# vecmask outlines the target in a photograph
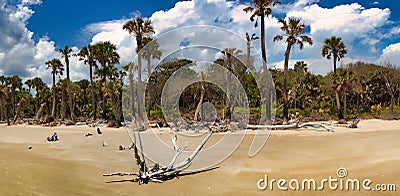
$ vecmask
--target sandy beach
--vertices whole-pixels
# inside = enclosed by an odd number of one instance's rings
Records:
[[[255,157],[249,157],[248,152],[254,133],[247,134],[237,150],[228,158],[220,164],[220,169],[194,175],[184,176],[162,183],[151,183],[144,185],[140,185],[136,182],[124,181],[134,178],[129,176],[119,177],[103,177],[102,174],[119,171],[136,172],[137,168],[135,164],[132,150],[118,151],[118,145],[129,146],[131,142],[125,129],[102,128],[103,134],[98,136],[96,129],[86,126],[79,126],[47,128],[39,126],[29,126],[21,125],[8,127],[4,124],[0,124],[0,195],[7,195],[155,195],[159,194],[168,195],[244,195],[291,194],[310,195],[333,194],[340,195],[344,193],[371,195],[379,194],[398,195],[400,184],[400,121],[362,120],[358,129],[350,129],[333,126],[335,133],[311,129],[289,130],[277,130],[272,132],[265,146]],[[260,190],[257,185],[258,179],[263,179],[266,174],[272,179],[296,179],[313,178],[317,181],[330,176],[338,178],[337,173],[338,168],[345,168],[348,172],[347,178],[368,179],[373,180],[372,187],[379,183],[384,184],[397,184],[396,191],[368,191],[361,189],[360,191],[330,190],[327,186],[324,190],[282,191],[277,188],[273,189]],[[48,142],[45,138],[55,131],[59,133],[60,140],[56,142]],[[224,134],[213,134],[213,140],[217,140]],[[83,136],[89,132],[94,134],[90,137]],[[122,180],[121,182],[105,183],[114,180]],[[103,141],[107,143],[107,147],[102,146]]]

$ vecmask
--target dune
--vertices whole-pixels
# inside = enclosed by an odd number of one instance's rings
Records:
[[[258,180],[267,175],[271,179],[298,179],[313,178],[317,181],[330,176],[338,178],[337,173],[338,168],[345,168],[348,173],[346,178],[369,179],[373,180],[373,184],[395,184],[400,187],[400,121],[364,120],[359,123],[360,129],[349,129],[341,127],[334,127],[334,133],[319,130],[307,129],[276,131],[272,131],[270,137],[259,153],[253,157],[248,157],[248,151],[254,135],[251,131],[247,132],[243,140],[235,152],[220,164],[221,168],[214,170],[194,175],[184,176],[162,183],[151,183],[144,185],[129,181],[132,177],[128,176],[118,177],[103,177],[102,174],[120,171],[137,172],[132,150],[118,151],[119,144],[128,147],[131,142],[125,129],[102,128],[103,134],[98,135],[96,129],[85,126],[57,127],[53,128],[21,125],[8,127],[0,124],[0,191],[1,195],[115,195],[249,195],[259,195],[272,194],[287,195],[295,193],[300,195],[343,194],[346,190],[330,190],[327,186],[324,190],[282,191],[277,188],[273,189],[260,190],[257,185]],[[360,191],[350,191],[350,193],[372,195],[379,193],[396,195],[399,191],[369,191],[361,189]],[[48,142],[45,138],[56,131],[61,139],[56,142]],[[221,138],[224,134],[215,134],[210,141],[209,147]],[[168,141],[170,135],[163,133],[161,137]],[[89,131],[93,136],[84,137]],[[101,143],[105,142],[109,144],[105,147]]]

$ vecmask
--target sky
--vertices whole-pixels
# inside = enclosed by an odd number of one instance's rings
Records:
[[[160,0],[145,1],[129,0],[108,1],[104,0],[90,0],[80,1],[76,0],[62,1],[38,0],[0,0],[0,75],[18,75],[24,79],[40,77],[47,83],[51,82],[50,70],[46,70],[45,62],[53,58],[61,58],[58,50],[66,45],[72,47],[75,54],[83,46],[101,41],[110,41],[117,45],[117,51],[121,57],[121,65],[129,63],[135,56],[135,47],[134,39],[121,27],[125,22],[138,16],[146,17],[152,20],[157,36],[174,29],[194,25],[211,25],[227,29],[236,34],[244,37],[246,32],[259,34],[259,30],[249,20],[250,15],[242,11],[247,1],[207,0],[174,1]],[[342,38],[348,49],[348,54],[339,62],[344,64],[359,61],[381,64],[387,62],[400,66],[400,15],[396,1],[390,0],[289,0],[283,0],[282,4],[273,9],[273,14],[267,20],[266,39],[268,62],[271,67],[282,68],[285,48],[284,42],[272,42],[274,36],[282,33],[277,22],[278,18],[299,17],[307,26],[305,33],[312,38],[315,43],[311,46],[306,46],[301,52],[296,46],[292,52],[290,66],[299,60],[304,60],[308,65],[311,72],[324,75],[332,70],[332,61],[321,57],[321,49],[324,39],[334,35]],[[76,58],[71,58],[71,80],[88,79],[88,67]],[[256,52],[261,50],[259,41],[253,42]],[[182,36],[180,42],[187,41],[188,37]],[[225,39],[223,34],[218,35]]]

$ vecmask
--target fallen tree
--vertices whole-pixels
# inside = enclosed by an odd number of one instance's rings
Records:
[[[192,154],[183,161],[179,163],[176,163],[177,159],[180,155],[186,148],[188,145],[186,144],[183,148],[179,148],[176,143],[177,139],[176,133],[172,138],[172,142],[174,146],[175,155],[172,158],[171,162],[165,166],[160,166],[157,162],[149,169],[145,161],[142,142],[139,131],[136,131],[136,135],[134,131],[132,140],[133,142],[132,147],[134,151],[134,155],[136,160],[136,165],[138,166],[139,172],[137,173],[118,172],[107,174],[103,174],[103,176],[135,176],[137,177],[129,181],[135,182],[139,182],[139,184],[147,184],[148,182],[152,182],[161,183],[167,180],[170,180],[176,177],[204,172],[218,168],[220,166],[212,167],[195,171],[185,172],[185,170],[189,168],[195,158],[201,150],[205,144],[210,138],[212,136],[213,132],[210,131],[207,135],[192,153]],[[121,182],[119,181],[109,181],[112,182]],[[138,152],[140,147],[140,153]]]
[[[329,132],[334,132],[334,130],[324,123],[319,123],[305,122],[307,123],[298,124],[300,123],[295,123],[284,125],[248,125],[247,129],[291,129],[306,128],[310,128],[308,127],[315,128],[323,128],[327,130]]]

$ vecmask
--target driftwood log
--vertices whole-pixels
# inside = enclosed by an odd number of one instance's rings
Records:
[[[187,145],[182,148],[178,147],[176,142],[177,138],[176,134],[172,137],[172,141],[174,148],[175,154],[169,164],[165,166],[161,166],[157,163],[155,164],[149,169],[145,161],[145,158],[143,152],[143,147],[139,131],[138,130],[136,134],[134,132],[132,140],[133,140],[132,148],[133,148],[136,161],[136,165],[137,165],[139,169],[139,173],[118,172],[107,174],[103,174],[103,176],[136,176],[136,178],[129,181],[138,182],[141,184],[147,184],[148,182],[152,182],[161,183],[167,180],[170,180],[176,177],[194,174],[211,170],[219,168],[219,166],[209,168],[190,172],[184,172],[192,163],[195,158],[212,135],[214,133],[210,131],[209,133],[197,147],[192,153],[192,154],[183,161],[179,163],[176,163],[177,158],[179,157],[182,152],[186,149]],[[113,182],[119,182],[117,181],[110,181]],[[140,149],[140,154],[139,151],[139,147]]]
[[[247,129],[290,129],[307,128],[309,127],[314,128],[321,128],[321,127],[325,129],[329,132],[334,132],[334,130],[324,123],[317,123],[305,122],[307,123],[297,124],[299,123],[294,123],[286,125],[248,125]]]

